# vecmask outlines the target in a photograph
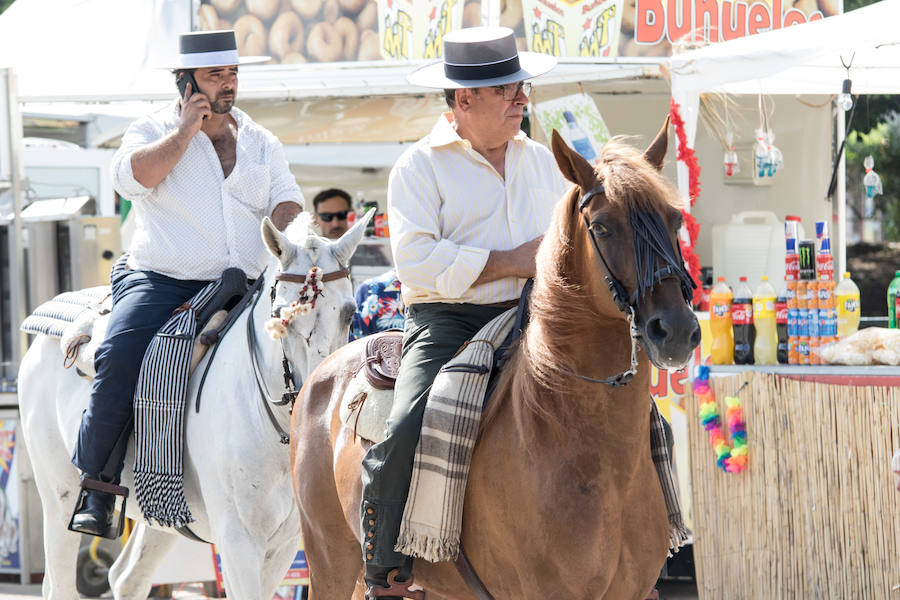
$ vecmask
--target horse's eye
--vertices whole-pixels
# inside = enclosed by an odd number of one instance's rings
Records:
[[[591,230],[596,237],[601,238],[605,237],[609,235],[609,231],[603,224],[598,221],[593,221],[590,226]]]

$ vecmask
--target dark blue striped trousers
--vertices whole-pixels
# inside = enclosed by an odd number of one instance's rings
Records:
[[[118,478],[124,464],[124,455],[108,470],[107,463],[118,439],[125,431],[132,419],[135,388],[144,354],[155,334],[171,317],[174,310],[199,292],[210,281],[180,280],[150,271],[125,269],[116,274],[112,282],[113,304],[105,340],[98,348],[95,358],[96,374],[88,407],[83,414],[73,462],[82,472],[95,477],[105,470]]]

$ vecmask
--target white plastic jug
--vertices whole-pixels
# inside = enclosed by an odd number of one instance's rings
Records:
[[[713,277],[723,276],[730,285],[736,285],[740,276],[746,276],[749,281],[759,281],[761,276],[766,275],[770,281],[778,282],[783,281],[785,268],[785,248],[784,225],[772,211],[744,211],[734,215],[729,223],[712,226],[713,257]]]

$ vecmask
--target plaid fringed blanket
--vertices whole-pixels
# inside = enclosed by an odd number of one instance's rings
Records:
[[[135,444],[134,481],[135,495],[145,518],[168,527],[181,527],[194,521],[184,495],[183,466],[184,414],[191,356],[197,327],[196,316],[214,296],[222,285],[222,280],[216,280],[202,289],[159,330],[144,355],[134,399],[134,426]]]
[[[452,359],[439,372],[429,393],[420,440],[417,447],[409,493],[395,551],[434,562],[454,560],[459,551],[465,490],[472,455],[478,435],[485,393],[490,375],[494,352],[501,344],[513,325],[515,309],[511,309],[491,321]],[[671,461],[665,438],[665,426],[651,397],[649,414],[650,422],[651,453],[665,498],[668,516],[670,553],[676,551],[685,543],[687,536],[671,471]]]

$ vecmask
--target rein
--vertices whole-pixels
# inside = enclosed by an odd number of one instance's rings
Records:
[[[605,192],[604,184],[602,183],[583,194],[578,207],[593,247],[606,272],[605,278],[615,303],[619,310],[625,314],[629,324],[631,343],[631,363],[629,369],[609,378],[601,379],[594,378],[568,371],[568,375],[593,383],[600,383],[614,387],[624,386],[633,379],[638,367],[637,354],[641,333],[635,322],[637,305],[654,284],[670,277],[680,278],[683,295],[688,303],[695,285],[684,270],[679,247],[677,253],[681,266],[674,264],[674,259],[667,256],[667,249],[659,242],[659,233],[651,230],[649,234],[641,230],[639,219],[632,215],[632,225],[635,230],[635,236],[643,238],[643,243],[650,251],[639,247],[639,243],[635,240],[636,265],[649,266],[649,258],[654,255],[661,256],[667,263],[664,267],[654,270],[649,278],[643,278],[638,273],[638,279],[641,284],[630,296],[620,281],[613,273],[601,250],[588,218],[584,211],[594,197]],[[648,279],[649,286],[644,284],[644,279]],[[639,263],[639,258],[645,259]]]

